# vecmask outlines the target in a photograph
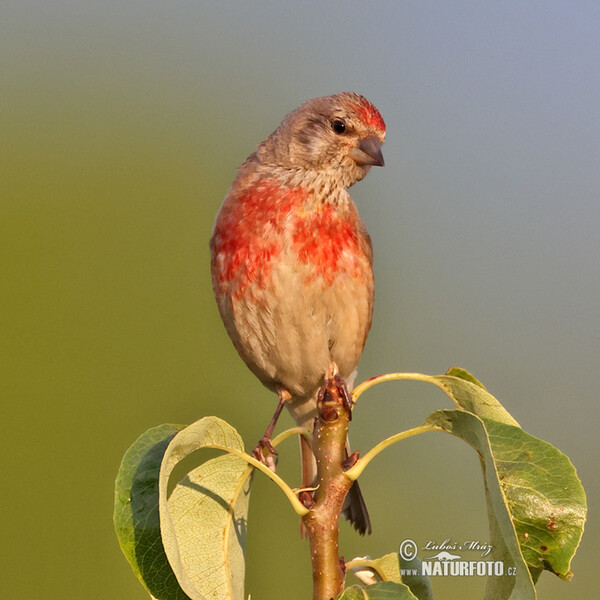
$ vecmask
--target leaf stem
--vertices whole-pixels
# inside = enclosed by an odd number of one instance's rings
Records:
[[[356,403],[359,397],[366,391],[377,384],[397,380],[409,380],[426,382],[431,383],[441,389],[452,398],[452,396],[446,386],[435,377],[434,376],[418,373],[392,373],[374,377],[367,380],[355,387],[352,393],[353,401]]]
[[[371,460],[385,449],[395,443],[413,436],[432,431],[443,431],[442,427],[427,425],[423,425],[396,434],[384,440],[376,445],[356,462],[356,464],[345,472],[346,476],[353,481],[357,479],[362,473]]]
[[[300,502],[295,493],[285,481],[265,465],[253,457],[242,451],[230,447],[213,444],[205,444],[204,448],[212,448],[222,450],[235,455],[244,460],[249,464],[262,472],[274,482],[284,493],[287,497],[296,513],[302,517],[308,513],[308,509]]]
[[[297,435],[305,434],[310,435],[312,433],[310,429],[302,427],[295,427],[284,431],[279,434],[271,440],[272,446],[277,446],[288,438]]]

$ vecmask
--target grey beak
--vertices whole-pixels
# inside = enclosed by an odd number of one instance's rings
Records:
[[[381,144],[376,135],[360,140],[357,146],[350,151],[349,156],[357,163],[363,165],[384,166],[384,160],[381,149]]]

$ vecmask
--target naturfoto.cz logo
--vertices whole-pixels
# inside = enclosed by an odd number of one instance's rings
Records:
[[[441,544],[429,541],[422,549],[430,551],[439,550],[437,554],[423,558],[420,562],[417,558],[418,546],[413,540],[407,539],[402,542],[399,547],[400,557],[407,562],[414,562],[413,566],[403,565],[402,576],[418,575],[425,576],[449,576],[453,577],[464,576],[516,576],[516,570],[514,566],[505,567],[503,561],[481,560],[461,560],[462,556],[448,550],[478,550],[483,558],[492,551],[492,545],[471,541],[460,544],[447,540]]]

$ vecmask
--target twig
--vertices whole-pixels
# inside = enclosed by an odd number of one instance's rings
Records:
[[[345,568],[340,561],[338,540],[339,520],[345,498],[353,482],[343,471],[342,464],[345,458],[345,446],[350,415],[337,382],[331,379],[324,388],[318,406],[319,412],[313,436],[313,449],[317,463],[317,489],[314,497],[305,495],[305,505],[310,504],[310,511],[302,518],[309,534],[313,576],[313,600],[330,600],[338,596],[344,587],[345,577]]]

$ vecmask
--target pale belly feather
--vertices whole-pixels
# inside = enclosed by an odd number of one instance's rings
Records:
[[[240,298],[223,298],[220,307],[230,335],[246,364],[266,386],[274,390],[284,388],[296,398],[306,398],[313,395],[323,382],[323,378],[333,360],[343,378],[350,378],[360,358],[371,321],[373,279],[370,265],[367,257],[361,257],[359,275],[341,270],[335,273],[331,284],[315,274],[311,264],[300,264],[292,251],[287,250],[288,255],[279,257],[271,267],[266,286],[250,286]]]

